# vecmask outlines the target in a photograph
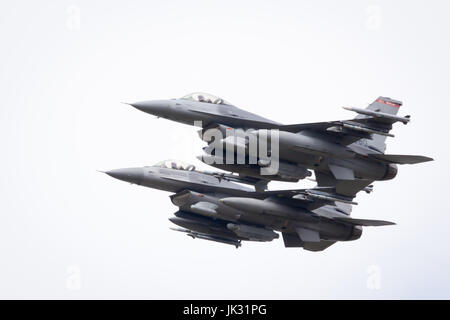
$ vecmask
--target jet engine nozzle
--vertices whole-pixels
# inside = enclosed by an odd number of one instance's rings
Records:
[[[363,231],[361,226],[354,226],[352,229],[351,233],[348,239],[346,240],[350,241],[359,239],[361,236]]]
[[[396,177],[396,176],[398,172],[398,168],[396,164],[389,164],[387,167],[386,173],[382,180],[390,180]]]

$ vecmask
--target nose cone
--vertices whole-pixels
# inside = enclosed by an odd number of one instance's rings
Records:
[[[170,100],[154,100],[150,101],[144,101],[131,103],[130,105],[141,111],[157,116],[162,117],[164,117],[168,115],[169,109],[172,103]]]
[[[105,173],[114,178],[124,181],[136,184],[141,184],[142,181],[144,176],[143,169],[144,168],[125,168],[121,169],[116,169],[105,172]]]

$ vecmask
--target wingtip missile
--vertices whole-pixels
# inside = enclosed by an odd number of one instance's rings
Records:
[[[182,228],[179,228],[169,227],[169,229],[174,231],[186,233],[190,233],[190,231],[186,229]]]
[[[326,201],[335,202],[340,202],[353,205],[358,205],[358,203],[351,200],[353,199],[349,197],[338,196],[337,194],[333,194],[325,192],[321,192],[317,190],[312,189],[308,189],[303,193],[308,197]]]
[[[343,106],[343,109],[350,111],[356,112],[356,113],[364,115],[371,116],[375,118],[387,119],[392,121],[395,122],[403,122],[401,123],[406,124],[411,121],[411,117],[410,115],[403,117],[390,114],[382,112],[369,110],[368,109],[364,109],[352,107]]]
[[[235,246],[237,248],[241,247],[241,240],[235,239],[228,239],[214,236],[200,233],[192,231],[187,229],[181,228],[174,228],[170,227],[171,230],[184,233],[193,239],[198,239],[211,241],[226,244]]]

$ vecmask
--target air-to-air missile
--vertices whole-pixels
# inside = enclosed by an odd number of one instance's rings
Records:
[[[239,247],[242,241],[256,241],[265,242],[280,238],[277,232],[281,232],[286,247],[300,247],[312,251],[322,251],[337,241],[357,240],[362,234],[362,226],[377,226],[394,224],[386,221],[349,218],[354,197],[358,191],[368,188],[367,182],[357,185],[340,185],[339,193],[335,187],[319,187],[308,189],[302,189],[271,191],[263,191],[258,189],[254,181],[236,175],[196,170],[194,166],[179,161],[167,160],[153,166],[112,170],[105,172],[114,178],[128,182],[173,193],[170,197],[172,202],[179,209],[169,221],[184,229],[176,229],[191,237],[233,245]],[[255,186],[253,188],[242,185],[242,183]]]
[[[179,232],[183,232],[187,234],[189,236],[194,239],[196,238],[206,240],[222,243],[227,244],[234,245],[238,249],[241,245],[241,241],[237,239],[233,239],[225,238],[210,236],[203,234],[195,232],[191,230],[180,228],[171,228],[171,230]],[[172,222],[176,224],[177,224],[177,221],[172,218]]]
[[[397,164],[413,164],[433,160],[429,157],[409,155],[390,155],[384,153],[386,148],[385,138],[393,136],[390,132],[394,123],[401,122],[405,124],[410,121],[410,116],[402,117],[396,115],[403,102],[385,97],[379,97],[365,109],[355,108],[345,108],[358,114],[354,119],[303,124],[285,125],[243,110],[220,98],[206,93],[194,93],[179,99],[147,101],[131,103],[132,106],[144,112],[171,120],[191,125],[202,124],[201,136],[209,145],[206,154],[198,157],[199,159],[212,166],[246,176],[263,180],[297,181],[311,175],[310,170],[314,170],[319,186],[335,186],[342,181],[360,179],[376,181],[392,179],[397,175]],[[237,155],[239,150],[244,150],[247,156],[249,153],[249,143],[254,138],[266,134],[266,129],[277,129],[278,135],[279,155],[277,161],[278,169],[270,175],[260,174],[260,169],[271,165],[270,158],[258,158],[250,162],[248,156],[245,163],[227,162],[224,154],[217,155],[211,145],[212,141],[204,133],[215,128],[225,136],[220,140],[225,146],[232,147]],[[243,129],[246,133],[243,137],[234,133]]]

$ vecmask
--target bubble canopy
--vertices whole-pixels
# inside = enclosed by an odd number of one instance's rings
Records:
[[[232,104],[219,97],[207,93],[195,92],[197,93],[192,93],[181,98],[182,99],[194,101],[199,102],[215,104],[224,105],[230,105]]]
[[[176,160],[166,160],[159,162],[153,166],[158,167],[167,168],[179,170],[193,171],[195,170],[195,166],[191,164],[182,161]]]

